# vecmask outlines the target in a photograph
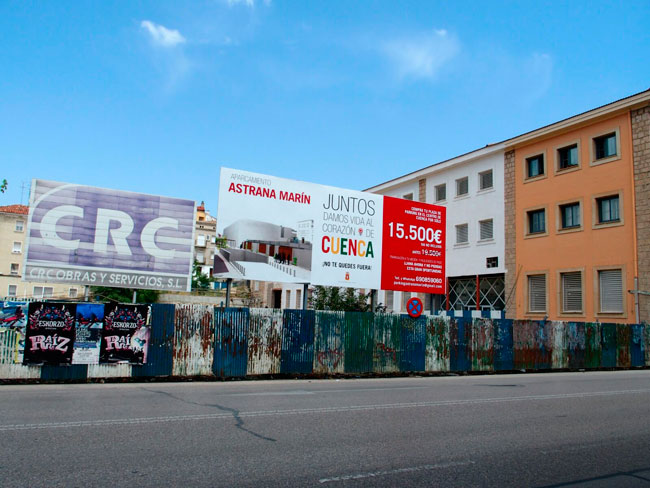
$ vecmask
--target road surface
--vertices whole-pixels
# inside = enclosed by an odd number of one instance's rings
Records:
[[[650,370],[630,371],[332,380],[319,380],[51,385],[0,386],[1,421],[0,426],[0,487],[183,486],[316,486],[329,487],[402,486],[650,486]]]

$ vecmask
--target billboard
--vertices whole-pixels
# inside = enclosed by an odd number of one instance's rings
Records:
[[[23,279],[29,281],[72,283],[100,286],[178,291],[190,291],[193,256],[195,201],[33,179]]]
[[[216,277],[276,282],[307,283],[318,285],[433,293],[445,293],[445,207],[368,193],[309,183],[227,168],[221,168],[217,232],[227,244],[215,255],[214,272]]]

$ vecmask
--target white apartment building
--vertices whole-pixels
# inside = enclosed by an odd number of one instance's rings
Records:
[[[447,292],[445,296],[433,296],[433,301],[421,295],[428,311],[431,301],[436,310],[503,310],[506,298],[504,281],[505,269],[504,188],[504,143],[491,145],[380,184],[366,190],[375,193],[445,206],[447,210],[446,260]],[[377,300],[393,312],[404,312],[407,300],[414,294],[381,290]]]

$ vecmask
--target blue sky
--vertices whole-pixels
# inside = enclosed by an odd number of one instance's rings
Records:
[[[208,0],[193,2],[167,1],[0,1],[0,179],[9,179],[9,190],[0,196],[0,206],[21,202],[21,184],[40,178],[206,201],[207,208],[217,214],[219,167],[224,166],[359,190],[460,154],[650,88],[650,4],[646,1],[606,2],[509,2]]]

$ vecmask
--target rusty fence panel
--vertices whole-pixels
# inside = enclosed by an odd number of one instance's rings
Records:
[[[643,367],[645,364],[645,356],[644,329],[643,325],[632,324],[634,325],[630,325],[631,330],[630,353],[630,363],[631,367]]]
[[[471,324],[471,345],[470,349],[471,367],[471,371],[494,371],[494,321],[487,318],[474,318]]]
[[[188,376],[211,375],[214,355],[214,308],[208,305],[184,304],[175,306],[175,323],[173,347],[173,356],[172,375],[177,376]]]
[[[374,320],[375,314],[364,312],[345,312],[344,337],[344,373],[364,373],[373,371],[374,363]]]
[[[509,371],[514,369],[514,361],[513,330],[513,321],[510,319],[500,319],[495,321],[494,330],[494,367],[495,371]]]
[[[312,310],[288,310],[284,310],[283,321],[281,363],[281,373],[286,374],[307,374],[312,373],[314,354],[314,332],[315,312]]]
[[[344,329],[346,325],[345,312],[335,311],[317,311],[315,314],[315,332],[313,372],[318,374],[337,373],[343,373],[345,369]]]
[[[252,308],[249,314],[248,345],[248,354],[247,375],[279,374],[281,369],[282,332],[283,314],[281,309],[268,309]]]
[[[453,317],[450,328],[450,371],[471,371],[471,351],[472,317]]]
[[[555,346],[556,334],[556,329],[553,322],[543,321],[515,320],[513,324],[514,364],[515,369],[528,369],[532,370],[543,369],[551,369],[553,362],[553,351]],[[556,362],[561,359],[556,357]]]
[[[584,367],[591,369],[599,368],[601,366],[602,356],[602,346],[601,341],[602,335],[600,323],[585,323],[585,360]]]
[[[451,318],[447,316],[427,316],[426,320],[426,339],[425,362],[425,371],[430,372],[442,372],[449,371],[450,367],[450,326]]]
[[[617,344],[617,325],[613,323],[603,323],[601,326],[601,367],[610,368],[616,368]]]
[[[551,364],[552,369],[564,369],[568,368],[569,360],[567,342],[567,331],[565,322],[553,321],[551,327],[552,341]]]
[[[645,348],[644,346],[645,354],[645,366],[650,367],[650,324],[645,323],[644,326],[644,340]]]
[[[391,373],[400,371],[400,363],[399,358],[401,350],[401,331],[400,316],[396,314],[389,314],[379,313],[374,315],[374,339],[373,362],[373,371],[379,373]]]
[[[567,330],[567,346],[569,361],[568,360],[569,368],[576,369],[584,368],[585,362],[585,351],[586,347],[585,332],[585,324],[577,322],[566,322]]]
[[[215,336],[213,373],[220,378],[233,377],[246,377],[248,356],[247,352],[249,323],[249,308],[214,308]]]
[[[631,333],[630,327],[626,324],[617,324],[616,328],[617,340],[617,347],[616,366],[620,368],[629,368],[631,365],[630,351]]]
[[[400,371],[405,372],[421,372],[425,370],[426,340],[426,327],[427,321],[425,316],[421,316],[415,319],[406,314],[400,315],[401,339],[401,350],[399,356],[399,363]]]

